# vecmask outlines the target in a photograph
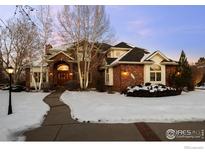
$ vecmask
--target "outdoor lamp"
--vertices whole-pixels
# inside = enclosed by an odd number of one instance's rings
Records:
[[[12,80],[11,76],[14,71],[14,70],[11,66],[7,68],[6,69],[6,70],[9,75],[10,80],[9,84],[10,82],[9,87],[9,102],[8,111],[8,115],[13,113],[12,110],[11,97],[11,91],[12,89],[11,84],[11,80]]]
[[[14,71],[14,69],[10,66],[11,67],[6,68],[6,70],[8,74],[12,74]]]
[[[175,74],[178,76],[181,74],[179,71]]]
[[[121,74],[122,76],[126,76],[125,77],[129,75],[129,72],[125,71],[122,71]]]

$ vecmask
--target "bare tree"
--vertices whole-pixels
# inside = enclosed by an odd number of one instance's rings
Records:
[[[34,77],[31,78],[33,78],[32,82],[33,81],[36,88],[36,90],[41,90],[42,83],[43,79],[43,74],[44,72],[43,67],[45,63],[45,50],[46,44],[48,44],[50,39],[51,39],[53,25],[52,27],[52,20],[50,10],[50,6],[40,6],[37,11],[36,15],[37,19],[35,21],[35,25],[37,26],[40,39],[40,48],[39,52],[40,64],[40,81],[38,87],[37,86],[36,82]],[[31,73],[32,77],[34,75],[32,69],[31,68]]]
[[[77,62],[78,68],[78,72],[80,83],[80,85],[82,89],[86,89],[88,86],[90,67],[91,69],[91,64],[95,58],[99,50],[99,46],[95,46],[97,42],[107,42],[109,41],[111,37],[111,33],[110,28],[109,19],[106,14],[104,6],[75,6],[71,7],[67,6],[63,6],[65,7],[58,13],[58,19],[60,27],[60,31],[59,32],[62,37],[65,41],[67,43],[73,43],[75,47],[75,49],[74,54]]]
[[[5,75],[5,71],[3,66],[4,66],[3,62],[3,58],[1,57],[3,57],[2,48],[2,31],[0,28],[0,83],[3,82],[4,82],[6,76]]]
[[[2,36],[1,44],[2,42],[2,48],[1,52],[2,54],[2,58],[1,58],[5,66],[12,65],[14,68],[14,74],[13,79],[15,83],[19,81],[23,70],[25,65],[32,59],[27,58],[32,56],[34,56],[34,52],[38,46],[38,34],[36,29],[34,25],[29,22],[28,21],[28,20],[23,17],[19,18],[17,18],[7,21],[5,25],[2,29],[2,33],[1,38]]]

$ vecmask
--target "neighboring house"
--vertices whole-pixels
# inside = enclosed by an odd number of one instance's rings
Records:
[[[145,49],[131,46],[124,42],[122,42],[114,46],[111,46],[107,44],[103,44],[100,51],[98,55],[94,61],[98,63],[91,63],[92,69],[89,76],[90,76],[89,87],[96,88],[99,82],[106,86],[110,87],[114,90],[119,91],[123,90],[128,86],[139,84],[143,84],[147,82],[165,84],[170,85],[170,76],[176,72],[177,62],[170,59],[163,54],[159,51],[154,52],[150,53]],[[74,56],[72,52],[69,48],[60,49],[54,48],[51,46],[47,46],[45,53],[46,61],[47,65],[44,69],[44,81],[54,86],[63,85],[69,81],[78,81],[78,70],[76,61]],[[32,81],[30,75],[31,70],[35,70],[37,80],[40,76],[40,67],[35,65],[35,69],[27,68],[27,86],[33,86]]]
[[[197,69],[201,72],[202,72],[203,76],[200,82],[200,84],[205,83],[205,60],[198,62],[196,64]]]

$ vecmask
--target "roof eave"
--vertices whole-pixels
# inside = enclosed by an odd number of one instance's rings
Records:
[[[131,47],[129,48],[116,47],[110,47],[109,49],[122,50],[128,50],[133,49]]]
[[[118,62],[111,64],[108,66],[112,66],[112,67],[117,65],[120,64],[138,64],[142,65],[147,64],[152,64],[155,62],[139,62],[125,61],[118,61]]]
[[[159,64],[166,65],[178,65],[178,63],[176,62],[162,62]]]

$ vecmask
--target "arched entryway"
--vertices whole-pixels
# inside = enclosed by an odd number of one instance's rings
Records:
[[[61,61],[63,62],[59,62],[55,64],[54,69],[55,69],[54,74],[55,72],[54,77],[55,75],[54,80],[55,80],[54,82],[58,85],[62,86],[63,85],[70,80],[72,80],[72,72],[71,68],[68,63]]]

